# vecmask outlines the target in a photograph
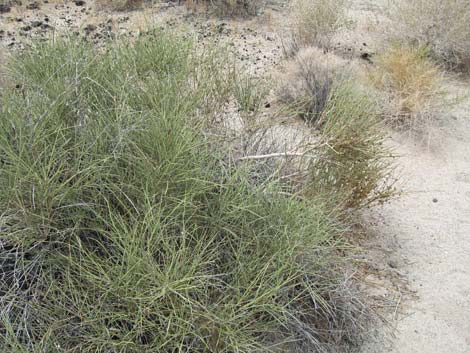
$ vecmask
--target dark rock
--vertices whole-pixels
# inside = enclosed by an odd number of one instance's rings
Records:
[[[23,27],[19,30],[26,32],[31,30],[32,28],[32,26],[28,25],[27,25]]]
[[[92,32],[96,30],[97,26],[93,24],[89,24],[85,26],[84,29],[85,34],[88,35]]]
[[[437,203],[438,201],[438,199],[437,198],[433,198],[432,202],[433,200],[433,203]]]
[[[392,269],[396,269],[398,267],[398,263],[394,260],[389,260],[388,263],[389,267],[394,268]]]
[[[33,1],[35,2],[32,2],[27,5],[26,6],[27,9],[31,10],[35,10],[40,8],[39,3],[37,1]]]
[[[31,22],[31,26],[34,28],[40,27],[43,23],[43,22],[39,20],[36,20]]]
[[[83,0],[74,0],[75,5],[78,6],[83,6],[87,3]]]
[[[0,14],[2,13],[6,13],[11,11],[11,5],[5,4],[0,4]]]
[[[362,52],[360,56],[361,58],[362,59],[368,61],[370,63],[372,63],[371,59],[369,58],[371,58],[371,54],[370,54],[367,52],[363,52],[363,54]]]

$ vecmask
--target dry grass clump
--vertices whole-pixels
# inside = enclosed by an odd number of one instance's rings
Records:
[[[98,8],[102,9],[106,9],[116,11],[124,11],[133,10],[142,7],[144,0],[98,0],[95,2]]]
[[[393,40],[398,40],[414,46],[425,46],[429,48],[431,56],[450,67],[460,69],[470,69],[470,2],[466,0],[412,0],[391,0],[391,8],[388,13],[391,23],[390,27],[391,31],[387,35],[391,35]]]
[[[370,80],[375,88],[385,93],[389,108],[388,118],[406,127],[421,128],[441,113],[446,102],[443,86],[444,77],[440,69],[428,56],[428,50],[424,47],[419,48],[395,45],[378,55],[376,61],[376,66],[369,75]]]
[[[251,181],[251,171],[227,162],[226,151],[217,150],[204,128],[206,118],[213,115],[219,106],[233,98],[232,83],[227,81],[221,60],[195,51],[195,44],[187,38],[158,32],[139,37],[135,42],[111,42],[101,51],[82,41],[42,42],[18,55],[11,64],[13,82],[23,84],[24,90],[10,90],[0,97],[0,352],[245,352],[278,352],[295,342],[305,351],[332,351],[336,344],[352,342],[358,335],[358,318],[365,306],[342,292],[342,264],[337,254],[340,228],[333,216],[318,199],[304,200],[283,190],[276,180],[259,186]]]
[[[276,90],[277,95],[280,101],[294,109],[304,120],[310,123],[318,120],[326,105],[332,91],[338,83],[346,78],[346,62],[335,55],[329,53],[325,54],[322,50],[313,47],[309,47],[298,52],[294,58],[287,61],[282,68],[282,72],[277,79],[278,83]]]
[[[291,12],[289,20],[289,27],[290,35],[287,39],[284,45],[285,53],[289,56],[294,54],[302,47],[314,46],[322,48],[329,48],[331,44],[331,39],[336,32],[347,24],[346,13],[346,6],[349,0],[294,0],[291,5]]]

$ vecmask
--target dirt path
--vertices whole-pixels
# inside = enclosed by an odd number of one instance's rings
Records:
[[[396,328],[395,336],[392,340],[392,347],[386,348],[378,344],[368,347],[364,351],[403,353],[470,353],[470,146],[470,103],[468,102],[451,115],[431,135],[430,146],[416,143],[416,139],[399,135],[392,139],[400,156],[398,161],[406,187],[407,194],[377,212],[386,223],[379,224],[378,234],[385,239],[391,237],[397,246],[394,257],[402,259],[397,269],[409,277],[410,289],[416,292],[416,300],[405,300],[403,304],[404,312],[392,325]]]

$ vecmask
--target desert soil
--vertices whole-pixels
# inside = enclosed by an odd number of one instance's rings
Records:
[[[466,100],[451,110],[433,127],[424,140],[405,133],[390,132],[390,142],[399,156],[396,161],[401,178],[404,195],[388,204],[371,210],[365,217],[365,227],[368,231],[365,248],[368,252],[361,260],[374,270],[366,279],[376,284],[376,291],[371,297],[381,297],[386,309],[383,313],[390,323],[377,340],[369,342],[363,347],[362,352],[419,353],[470,353],[470,101]],[[239,62],[248,67],[253,74],[261,76],[273,71],[282,58],[281,32],[286,10],[283,6],[273,6],[258,17],[247,21],[210,19],[187,15],[187,11],[174,3],[156,4],[143,11],[124,13],[96,12],[91,0],[77,7],[74,2],[53,2],[29,9],[25,8],[31,1],[0,15],[0,52],[22,49],[31,38],[40,39],[51,37],[57,31],[74,32],[95,42],[117,35],[133,37],[155,25],[172,28],[184,23],[202,39],[216,39],[232,47]],[[354,0],[351,12],[357,22],[354,30],[340,34],[336,50],[344,57],[361,62],[360,56],[366,51],[373,56],[373,31],[380,26],[380,1]],[[468,79],[454,79],[449,89],[456,94],[470,85]]]
[[[373,343],[364,348],[364,352],[423,353],[470,353],[470,143],[470,107],[468,103],[448,114],[440,126],[433,129],[429,143],[417,142],[415,137],[394,134],[392,141],[399,156],[397,162],[405,184],[403,196],[383,207],[373,210],[369,220],[375,234],[373,239],[379,247],[388,248],[384,257],[396,271],[406,276],[413,296],[404,296],[405,300],[400,303],[400,312],[392,323],[393,335],[389,341]]]

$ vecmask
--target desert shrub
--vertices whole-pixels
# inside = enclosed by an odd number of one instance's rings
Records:
[[[326,104],[317,121],[320,132],[318,155],[312,162],[309,168],[311,172],[307,193],[320,189],[333,197],[336,202],[349,209],[360,209],[375,203],[382,203],[388,200],[396,194],[391,151],[384,144],[385,134],[380,123],[377,106],[351,83],[345,82],[331,91]]]
[[[318,49],[309,48],[300,51],[294,59],[289,60],[281,70],[277,92],[279,99],[292,110],[291,111],[305,120],[315,133],[309,144],[315,155],[305,168],[309,171],[309,176],[300,182],[305,186],[306,194],[313,195],[321,189],[333,202],[335,207],[339,204],[348,209],[358,209],[374,203],[388,200],[394,193],[392,174],[391,154],[383,143],[385,135],[379,124],[379,111],[376,105],[362,93],[361,88],[351,83],[353,78],[352,73],[345,66],[345,62],[332,54],[324,54]]]
[[[289,20],[289,35],[284,42],[284,52],[289,56],[294,54],[301,48],[311,46],[315,46],[321,48],[329,48],[334,34],[341,28],[347,25],[346,10],[347,0],[294,0],[291,5],[291,12]]]
[[[357,336],[348,329],[356,327],[358,311],[354,310],[344,318],[345,311],[333,306],[340,302],[354,303],[352,299],[341,297],[338,256],[331,253],[337,248],[338,225],[318,201],[307,202],[280,192],[276,183],[260,188],[250,182],[249,170],[234,168],[203,132],[204,119],[232,94],[223,82],[226,76],[214,58],[196,54],[191,40],[158,32],[141,37],[133,43],[110,43],[100,51],[83,42],[58,41],[39,44],[21,54],[11,64],[13,82],[22,82],[23,91],[12,90],[0,98],[0,209],[0,351],[9,352],[271,352],[295,342],[309,350],[326,351],[335,342],[349,342]]]
[[[398,40],[410,45],[421,47],[425,46],[429,48],[431,56],[452,68],[470,68],[470,25],[470,3],[466,0],[416,0],[412,1],[402,0],[392,0],[389,14],[390,23],[390,31],[386,34],[394,40]]]
[[[423,128],[431,120],[441,113],[446,103],[445,94],[443,88],[443,75],[440,69],[428,56],[428,49],[424,47],[418,48],[399,45],[394,45],[378,56],[375,61],[376,66],[372,70],[369,77],[374,87],[385,94],[385,98],[389,102],[384,102],[385,110],[387,117],[399,125],[411,128]]]
[[[278,84],[276,90],[277,96],[280,101],[289,106],[306,121],[310,123],[316,121],[324,110],[332,91],[337,84],[346,78],[345,62],[333,54],[325,54],[319,49],[312,47],[300,50],[294,58],[289,60],[285,63],[277,80]]]
[[[145,0],[97,0],[96,3],[97,7],[103,9],[110,9],[116,11],[120,11],[133,10],[139,8],[143,5],[144,1]]]

